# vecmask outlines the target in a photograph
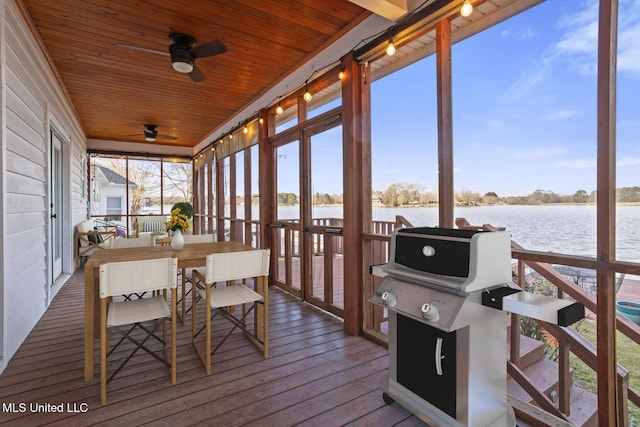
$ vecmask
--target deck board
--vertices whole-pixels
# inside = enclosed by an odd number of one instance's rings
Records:
[[[83,381],[83,271],[78,271],[66,284],[0,376],[0,401],[4,403],[43,403],[54,404],[88,405],[88,412],[36,413],[0,412],[0,425],[22,426],[59,425],[218,425],[231,426],[250,425],[271,426],[294,425],[317,426],[351,425],[355,426],[378,425],[389,426],[407,422],[411,425],[422,423],[399,405],[384,405],[378,386],[379,378],[387,368],[388,358],[386,349],[364,338],[346,335],[339,320],[305,304],[274,288],[270,289],[269,358],[265,359],[237,330],[213,357],[213,374],[207,377],[190,343],[190,323],[178,326],[178,379],[176,385],[171,385],[167,369],[147,355],[136,356],[108,386],[108,403],[102,407],[99,400],[99,378],[87,382]],[[228,322],[214,321],[214,342],[228,326]],[[125,356],[124,350],[113,354],[112,361]],[[95,367],[99,368],[99,356],[96,350]]]

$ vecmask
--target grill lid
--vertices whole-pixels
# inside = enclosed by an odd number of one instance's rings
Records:
[[[426,227],[396,229],[392,235],[390,263],[386,267],[386,273],[399,279],[404,279],[414,283],[429,283],[466,293],[506,283],[511,280],[511,266],[510,233],[503,231],[482,231],[449,229]]]

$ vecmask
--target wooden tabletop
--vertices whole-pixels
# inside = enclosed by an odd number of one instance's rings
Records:
[[[224,242],[215,242],[205,243],[185,244],[182,250],[175,250],[170,246],[158,246],[127,248],[109,249],[96,251],[90,256],[85,265],[85,268],[95,268],[105,262],[114,262],[153,259],[177,256],[179,264],[185,261],[203,259],[207,254],[214,253],[221,253],[243,251],[256,249],[238,242],[228,241]]]

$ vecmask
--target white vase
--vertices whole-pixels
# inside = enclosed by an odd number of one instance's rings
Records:
[[[181,230],[175,230],[173,233],[172,239],[171,241],[171,245],[174,250],[180,250],[183,248],[184,244],[184,239]]]

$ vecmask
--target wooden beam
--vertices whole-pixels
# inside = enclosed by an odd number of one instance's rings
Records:
[[[275,115],[268,114],[267,110],[261,110],[259,117],[263,119],[258,131],[259,145],[259,193],[260,197],[259,201],[260,211],[260,236],[261,248],[268,248],[272,249],[271,260],[271,267],[272,274],[276,271],[275,266],[277,259],[277,253],[272,240],[272,233],[269,226],[274,222],[277,207],[275,187],[276,172],[274,151],[269,142],[269,136],[275,134]]]
[[[216,219],[217,241],[225,241],[224,228],[224,159],[216,159],[216,166],[215,171],[216,183],[215,187],[216,209]]]
[[[451,25],[449,19],[444,19],[436,24],[436,57],[437,79],[437,96],[438,152],[439,227],[453,228],[454,220],[453,210],[454,206],[453,165],[453,138],[452,115],[452,88],[451,65]]]
[[[615,260],[615,131],[617,28],[617,0],[600,0],[599,9],[597,104],[597,260],[607,262]],[[597,380],[598,402],[598,425],[618,426],[616,394],[616,318],[614,272],[598,270],[597,275]]]
[[[344,260],[344,324],[345,332],[354,335],[363,334],[363,296],[362,287],[364,266],[362,265],[363,253],[361,234],[364,229],[364,205],[368,205],[366,211],[370,212],[371,196],[370,183],[363,176],[370,173],[370,158],[366,158],[370,150],[362,147],[370,145],[370,139],[365,141],[362,136],[370,136],[370,120],[368,114],[364,116],[363,101],[369,104],[370,94],[370,85],[363,82],[370,81],[369,68],[366,64],[361,66],[350,55],[344,62],[345,76],[342,82],[343,128],[343,166]],[[369,188],[363,193],[366,184]]]
[[[207,171],[206,180],[207,185],[205,190],[203,179],[202,185],[203,189],[201,191],[207,202],[207,214],[206,221],[202,222],[204,228],[206,223],[206,228],[201,232],[210,233],[216,228],[215,224],[214,207],[214,203],[216,199],[216,195],[214,193],[214,176],[213,172],[216,166],[215,158],[208,161],[206,167]]]
[[[371,11],[376,14],[392,21],[397,20],[408,12],[407,0],[348,0],[351,2],[360,6],[361,7]]]

